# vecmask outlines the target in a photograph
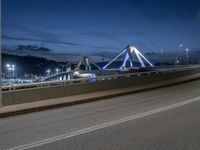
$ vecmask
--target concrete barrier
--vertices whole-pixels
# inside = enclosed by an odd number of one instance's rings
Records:
[[[41,87],[30,89],[25,89],[13,91],[9,91],[3,92],[3,106],[5,106],[15,104],[19,104],[38,101],[68,96],[83,94],[101,91],[103,91],[120,88],[127,87],[131,86],[131,87],[135,86],[148,84],[163,81],[169,80],[194,74],[200,73],[200,68],[196,68],[194,69],[190,69],[182,71],[168,72],[157,74],[152,74],[144,73],[143,75],[139,76],[132,76],[126,77],[124,76],[116,77],[116,79],[106,80],[101,80],[96,82],[90,83],[84,82],[86,83],[81,83],[69,85],[63,85],[48,87]]]

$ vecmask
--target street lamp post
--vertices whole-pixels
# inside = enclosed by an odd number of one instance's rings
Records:
[[[60,73],[59,72],[59,69],[57,67],[56,69],[56,74]]]
[[[15,65],[12,65],[11,70],[12,70],[12,74],[13,80],[14,82],[15,74]]]
[[[179,57],[180,57],[178,61],[179,61],[179,62],[181,66],[182,57],[181,56],[181,52],[183,45],[184,44],[180,44],[179,47]]]
[[[189,62],[188,63],[189,59],[189,49],[187,48],[185,49],[186,53],[186,56],[187,66]]]
[[[46,69],[47,75],[48,76],[50,76],[51,70],[49,68],[47,71]]]
[[[175,63],[175,65],[179,65],[180,62],[176,56]]]
[[[12,75],[13,81],[14,83],[15,73],[15,69],[16,67],[13,63],[12,65],[8,64],[6,66],[8,69],[8,71],[12,71]]]
[[[17,66],[8,64],[6,66],[8,69],[8,71],[12,71],[12,77],[14,80],[15,76],[15,67]]]

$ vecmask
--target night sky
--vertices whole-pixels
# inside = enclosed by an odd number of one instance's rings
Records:
[[[98,61],[103,57],[110,59],[124,48],[127,44],[133,44],[144,52],[159,52],[161,48],[166,52],[173,52],[178,50],[180,44],[183,44],[183,48],[188,48],[192,50],[200,50],[200,0],[2,0],[2,17],[3,51],[9,53],[21,55],[26,55],[26,54],[44,57],[60,61],[65,60],[77,61],[82,56],[88,55]]]

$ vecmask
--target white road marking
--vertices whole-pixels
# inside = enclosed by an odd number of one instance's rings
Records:
[[[185,105],[193,102],[200,101],[200,97],[196,97],[196,98],[191,99],[174,104],[159,108],[149,111],[135,115],[128,117],[113,121],[91,127],[76,131],[69,133],[68,133],[58,136],[46,139],[36,142],[15,147],[7,149],[8,150],[23,150],[39,146],[50,143],[65,139],[76,136],[86,133],[87,133],[100,129],[108,127],[119,124],[125,122],[133,120],[147,116],[161,112],[168,110]]]

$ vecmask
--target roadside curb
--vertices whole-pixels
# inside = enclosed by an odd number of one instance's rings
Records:
[[[115,97],[122,96],[130,94],[142,92],[156,89],[171,86],[188,82],[200,79],[200,73],[197,74],[177,79],[167,80],[169,81],[163,81],[159,83],[155,83],[148,85],[142,85],[138,87],[131,87],[106,91],[91,93],[80,95],[77,96],[80,98],[76,98],[76,96],[71,96],[71,100],[66,100],[70,98],[69,97],[59,98],[41,101],[39,102],[34,102],[22,104],[7,106],[0,108],[0,118],[2,118],[12,116],[25,114],[33,112],[41,111],[58,108],[62,107],[69,106],[86,103]],[[96,95],[98,96],[90,96],[90,94]]]

